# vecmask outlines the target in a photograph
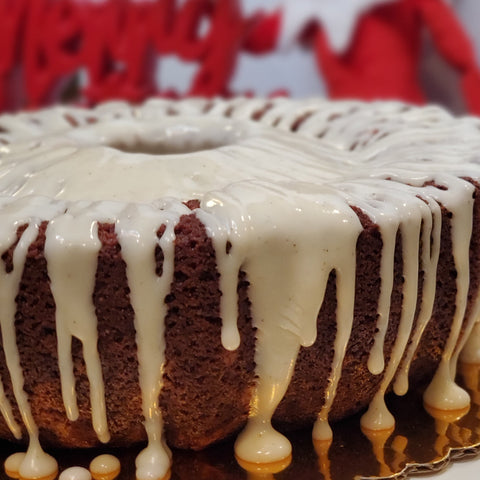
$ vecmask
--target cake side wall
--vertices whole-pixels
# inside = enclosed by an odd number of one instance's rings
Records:
[[[221,346],[220,331],[218,276],[212,244],[202,225],[194,215],[182,216],[176,228],[174,283],[166,300],[169,306],[166,322],[166,359],[163,390],[160,401],[164,414],[167,439],[171,446],[200,449],[237,431],[246,423],[252,384],[254,380],[254,330],[251,322],[248,295],[248,280],[241,272],[239,278],[239,325],[242,341],[239,350],[228,352]],[[22,365],[25,375],[25,390],[29,395],[34,417],[40,427],[42,443],[68,446],[91,446],[99,443],[91,425],[89,406],[89,388],[79,342],[75,341],[73,347],[80,415],[78,422],[69,422],[65,415],[60,389],[55,330],[55,305],[50,291],[43,249],[46,224],[42,224],[37,241],[30,247],[17,300],[16,330]],[[99,320],[99,349],[103,365],[106,388],[109,427],[113,444],[127,444],[145,439],[142,421],[134,329],[124,262],[111,224],[101,224],[98,232],[101,242],[94,300]],[[362,301],[356,303],[354,325],[331,418],[338,419],[365,408],[375,393],[382,376],[369,374],[367,366],[368,354],[375,328],[379,274],[379,256],[382,246],[378,228],[363,217],[364,229],[357,243],[357,298],[362,295]],[[318,336],[315,345],[301,350],[292,384],[276,413],[276,420],[284,424],[311,424],[323,404],[323,395],[330,370],[336,306],[334,275],[331,275],[318,322]],[[440,357],[449,329],[455,298],[455,280],[448,214],[444,208],[440,261],[437,274],[438,282],[434,313],[423,337],[411,370],[413,383],[432,375]],[[398,243],[395,261],[395,286],[392,298],[392,321],[387,332],[385,352],[387,359],[395,337],[401,305],[401,250]],[[472,262],[470,296],[478,289],[479,269],[478,235],[473,236],[470,256]],[[3,355],[0,349],[0,373],[18,421],[20,421]],[[479,229],[480,203],[476,198],[474,209],[474,233]],[[0,421],[1,438],[13,439],[2,417]],[[160,270],[162,261],[156,258]]]

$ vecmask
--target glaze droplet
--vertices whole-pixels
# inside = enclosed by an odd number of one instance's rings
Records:
[[[91,480],[92,477],[89,471],[85,468],[76,466],[77,467],[71,467],[63,471],[60,476],[58,480]]]
[[[90,463],[90,470],[91,474],[95,480],[112,480],[118,476],[122,467],[118,458],[112,455],[106,454],[102,455],[98,456]]]
[[[20,475],[19,474],[20,467],[24,459],[26,454],[23,452],[19,452],[11,455],[5,460],[4,464],[4,468],[5,472],[8,477],[17,479]]]

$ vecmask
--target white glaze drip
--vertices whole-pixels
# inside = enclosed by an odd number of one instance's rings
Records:
[[[390,306],[394,278],[392,274],[394,265],[394,257],[397,231],[393,223],[392,228],[384,229],[380,228],[382,235],[383,249],[382,247],[380,274],[381,283],[377,315],[377,331],[374,337],[374,344],[370,352],[368,364],[369,371],[374,374],[380,374],[384,369],[384,342],[389,322]]]
[[[240,344],[240,337],[237,325],[238,310],[237,305],[237,292],[238,276],[245,257],[244,247],[241,242],[236,241],[241,233],[235,230],[240,226],[236,225],[227,218],[223,219],[227,226],[226,228],[219,219],[215,215],[209,214],[206,210],[196,209],[195,212],[196,217],[205,225],[208,236],[212,239],[216,255],[217,268],[221,274],[219,280],[219,287],[222,294],[220,301],[220,313],[222,320],[222,326],[221,337],[222,345],[228,350],[236,350]],[[218,199],[214,199],[207,202],[207,206],[214,206],[218,201]],[[236,213],[241,216],[241,209]],[[230,251],[234,244],[234,250]],[[227,247],[231,245],[230,249]]]
[[[371,430],[383,430],[393,428],[394,422],[393,416],[386,410],[384,396],[396,372],[410,336],[414,318],[417,294],[419,239],[421,220],[420,212],[410,210],[404,212],[398,211],[399,215],[402,221],[400,229],[402,242],[403,274],[404,279],[402,295],[403,299],[399,325],[389,362],[384,372],[380,387],[371,403],[367,412],[362,416],[361,423],[362,427]]]
[[[469,406],[470,400],[468,393],[455,384],[456,368],[456,357],[455,350],[460,335],[466,309],[469,283],[469,248],[472,231],[473,197],[473,185],[458,180],[449,182],[449,190],[437,194],[440,200],[452,213],[451,223],[452,237],[452,250],[456,271],[456,284],[457,288],[455,310],[450,333],[437,371],[431,383],[424,394],[424,402],[431,407],[443,410],[459,410]],[[465,192],[464,204],[460,206],[452,204],[451,198],[459,190]],[[467,323],[467,332],[469,327]]]
[[[39,441],[38,432],[34,434],[29,432],[30,436],[29,445],[25,456],[21,464],[20,463],[19,474],[21,479],[54,479],[58,471],[58,465],[56,460],[51,456],[45,453],[42,448]],[[29,428],[27,424],[27,431]]]
[[[436,276],[438,262],[440,250],[441,218],[441,211],[439,205],[433,199],[429,199],[428,204],[432,214],[432,218],[427,215],[423,217],[421,265],[424,275],[422,288],[423,292],[416,327],[411,337],[411,343],[407,350],[405,357],[397,373],[394,385],[394,390],[397,395],[403,395],[407,393],[408,389],[408,373],[416,351],[422,337],[424,331],[431,317],[435,298]]]
[[[12,257],[13,269],[8,273],[5,265],[2,261],[0,268],[0,302],[2,306],[0,321],[3,347],[15,397],[22,419],[29,436],[29,444],[27,452],[19,468],[20,475],[25,479],[51,476],[57,471],[57,464],[55,460],[44,452],[40,446],[38,428],[33,418],[27,395],[24,389],[24,378],[17,346],[15,327],[16,298],[29,246],[37,238],[39,221],[36,212],[41,211],[48,218],[52,216],[52,208],[45,207],[45,199],[37,198],[35,206],[23,199],[3,206],[0,221],[4,227],[0,241],[0,245],[3,251],[14,243],[18,226],[28,225],[18,241]],[[2,414],[8,414],[4,417],[16,438],[21,438],[21,432],[19,427],[10,416],[11,412],[9,404],[2,398]]]
[[[313,430],[313,439],[322,441],[329,440],[332,436],[332,432],[328,425],[329,412],[332,407],[342,370],[342,366],[348,342],[350,338],[352,328],[355,292],[355,263],[351,257],[355,257],[355,245],[350,245],[349,255],[346,255],[342,264],[336,266],[335,270],[337,282],[336,288],[337,294],[337,311],[336,315],[337,329],[334,347],[334,356],[331,369],[330,378],[325,395],[325,402],[319,414]]]
[[[31,224],[23,234],[15,250],[16,255],[13,260],[13,270],[8,273],[5,264],[1,263],[0,278],[0,302],[2,306],[0,322],[6,360],[12,380],[15,397],[19,405],[23,420],[30,425],[31,434],[36,434],[33,420],[23,387],[24,379],[17,348],[16,337],[14,326],[16,305],[15,304],[15,297],[17,293],[29,244],[36,238],[37,226]],[[16,439],[21,439],[21,429],[13,418],[10,404],[3,393],[2,398],[2,413]],[[6,230],[3,234],[8,238],[1,243],[6,246],[13,243],[13,235],[16,235],[16,227],[10,231]]]
[[[264,184],[239,182],[228,187],[222,196],[218,191],[203,199],[202,207],[215,218],[229,220],[225,227],[233,230],[240,248],[231,252],[232,256],[248,253],[246,257],[237,259],[233,264],[241,265],[252,285],[269,285],[266,289],[252,288],[249,295],[252,301],[252,313],[257,330],[256,369],[258,380],[252,401],[249,424],[236,442],[236,455],[242,459],[252,462],[281,460],[290,454],[289,442],[271,427],[271,418],[288,386],[300,346],[312,346],[316,337],[316,321],[330,271],[338,268],[340,292],[344,288],[352,294],[353,280],[347,281],[355,255],[356,236],[351,235],[352,230],[359,233],[361,228],[357,217],[346,203],[327,188],[309,186],[299,183],[284,184],[281,189]],[[273,211],[283,211],[282,218],[258,215],[266,202]],[[348,321],[338,332],[339,343],[344,345],[349,335]],[[345,303],[345,313],[339,312],[341,319],[352,319],[352,307]],[[255,245],[241,243],[250,237],[239,235],[242,231],[252,232]],[[238,201],[245,198],[243,215],[236,217]],[[336,352],[335,365],[341,365],[343,353],[341,348]],[[214,242],[221,243],[216,249],[225,248],[225,240],[212,237]],[[231,277],[230,289],[236,288],[237,275]],[[307,218],[315,218],[319,221],[308,225]],[[334,395],[335,382],[326,395]],[[339,261],[339,251],[343,252],[343,262]],[[315,202],[320,192],[322,200]],[[319,243],[324,247],[320,250],[316,247]],[[334,375],[340,367],[334,367]],[[309,234],[304,236],[305,228]]]
[[[189,212],[188,208],[178,203],[164,206],[165,210],[155,209],[147,205],[130,205],[120,215],[116,225],[116,231],[122,251],[122,255],[127,265],[127,277],[130,288],[130,299],[135,315],[135,327],[137,334],[137,342],[139,366],[139,376],[148,445],[137,458],[137,480],[151,479],[150,472],[155,471],[155,478],[163,478],[169,469],[171,454],[163,439],[163,421],[158,402],[162,384],[165,345],[164,340],[164,320],[168,309],[164,301],[173,279],[174,261],[174,227],[180,215]],[[162,274],[159,278],[156,272],[156,266],[153,260],[156,246],[161,247],[164,256]],[[163,224],[166,230],[159,241],[157,233]]]
[[[71,346],[73,336],[81,341],[88,379],[90,384],[90,399],[93,425],[99,439],[106,444],[110,438],[108,430],[103,377],[98,348],[97,320],[92,298],[95,286],[95,276],[97,265],[97,259],[101,244],[98,238],[98,221],[92,217],[91,203],[76,209],[71,209],[50,221],[46,231],[45,252],[51,289],[55,302],[60,374],[62,382],[62,392],[67,415],[70,420],[76,420],[79,416],[76,398]]]

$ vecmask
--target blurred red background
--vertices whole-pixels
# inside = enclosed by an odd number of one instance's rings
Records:
[[[480,78],[476,40],[480,40],[475,27],[480,14],[480,1],[471,0],[285,0],[0,0],[0,111],[39,107],[60,102],[72,102],[90,105],[106,99],[122,99],[138,102],[152,95],[173,97],[189,95],[215,96],[254,95],[328,96],[332,98],[397,99],[419,104],[431,101],[442,103],[454,111],[480,113]]]

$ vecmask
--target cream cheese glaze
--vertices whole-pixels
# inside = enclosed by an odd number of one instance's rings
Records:
[[[336,271],[337,325],[331,374],[312,437],[328,441],[332,435],[328,420],[342,371],[343,359],[351,333],[355,298],[356,241],[363,228],[351,205],[363,210],[379,228],[383,242],[377,331],[367,367],[376,375],[383,374],[381,385],[362,421],[362,427],[373,430],[390,429],[395,423],[383,400],[392,383],[398,395],[407,392],[409,367],[432,312],[440,246],[441,204],[452,214],[451,230],[457,289],[453,323],[438,371],[424,396],[429,408],[460,410],[469,405],[468,394],[455,384],[456,362],[465,343],[464,359],[478,363],[480,294],[466,317],[469,282],[469,251],[472,226],[474,185],[462,178],[480,179],[480,122],[474,118],[455,119],[438,107],[413,108],[397,103],[376,103],[239,99],[224,101],[191,100],[176,102],[155,99],[135,107],[119,102],[106,103],[93,110],[58,107],[46,111],[0,116],[0,248],[4,252],[16,242],[18,226],[28,225],[15,248],[11,272],[0,261],[1,332],[16,401],[29,436],[29,448],[19,467],[23,478],[46,477],[56,472],[56,462],[41,449],[37,427],[30,411],[15,335],[15,300],[28,247],[35,240],[40,223],[47,221],[45,255],[55,303],[60,375],[66,415],[71,421],[78,418],[71,350],[72,338],[81,340],[90,388],[93,428],[102,442],[109,441],[102,368],[97,347],[97,320],[92,298],[99,249],[98,222],[113,222],[126,266],[137,337],[140,384],[148,445],[137,458],[137,479],[162,478],[168,472],[171,456],[163,436],[163,421],[158,399],[163,384],[165,302],[173,279],[175,227],[181,216],[191,212],[182,202],[197,198],[201,203],[193,212],[204,225],[215,249],[221,293],[222,343],[227,350],[235,350],[241,341],[237,328],[237,282],[240,269],[247,274],[254,325],[256,329],[256,379],[248,424],[236,441],[236,456],[254,463],[275,462],[291,455],[291,443],[271,426],[271,418],[288,387],[300,348],[312,345],[316,337],[316,323],[330,272]],[[402,312],[397,337],[387,362],[384,357],[384,342],[389,320],[397,232],[401,232],[404,283]],[[0,411],[17,439],[21,432],[0,382]],[[162,275],[156,274],[153,251],[160,246],[164,257]],[[419,270],[423,272],[423,289],[415,323]],[[159,240],[157,233],[161,226],[166,230]]]

